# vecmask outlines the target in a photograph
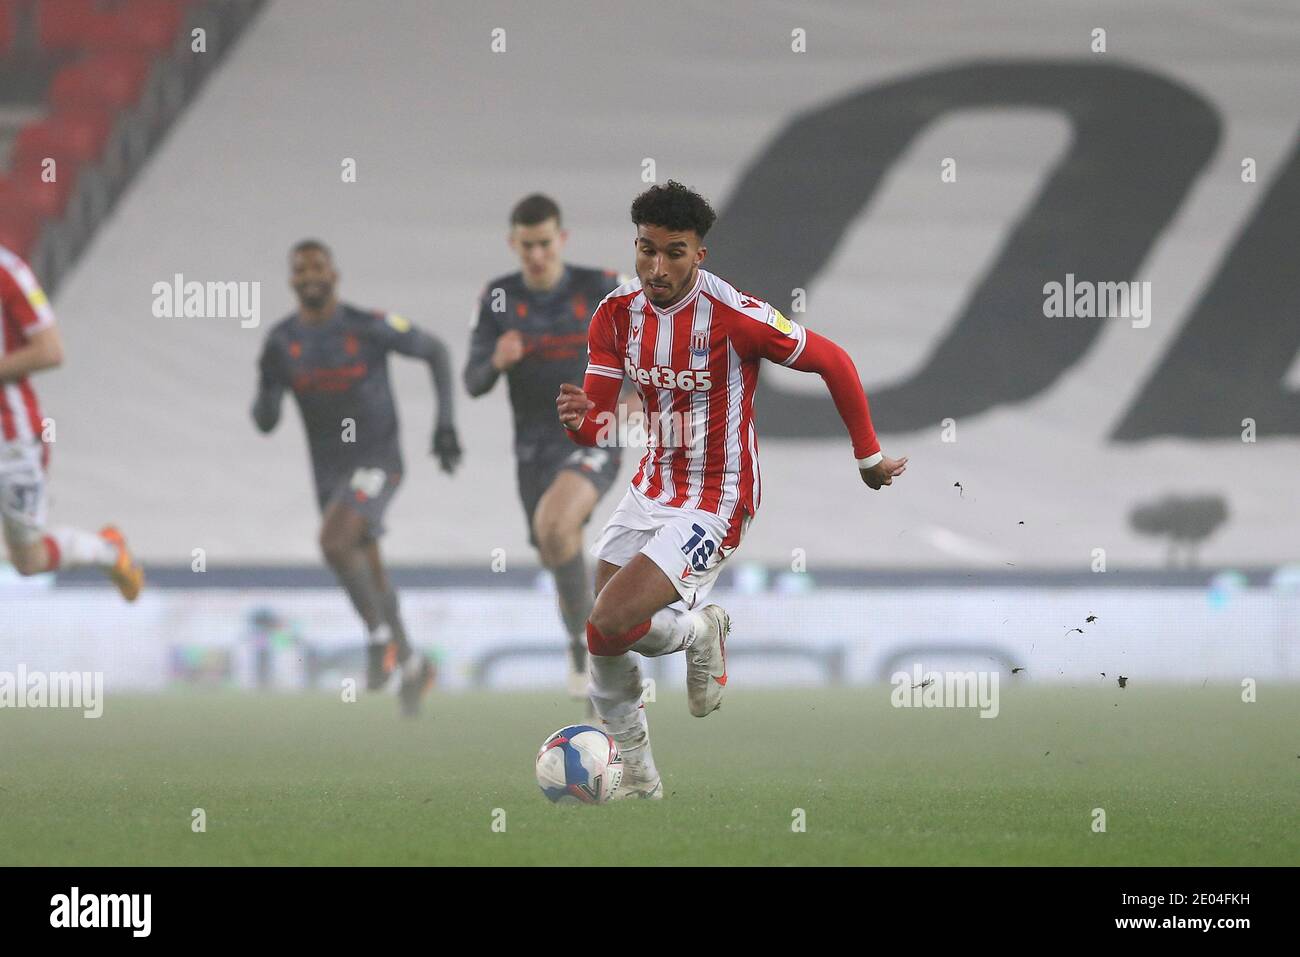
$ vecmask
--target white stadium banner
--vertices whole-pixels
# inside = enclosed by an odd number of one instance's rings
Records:
[[[1006,681],[1084,683],[1128,678],[1131,684],[1300,680],[1300,592],[1281,588],[1241,588],[1229,583],[1213,588],[841,588],[777,595],[718,589],[712,597],[731,612],[730,668],[736,687],[883,682],[899,670],[999,670]],[[47,671],[103,671],[108,692],[195,685],[253,687],[258,644],[268,647],[265,686],[280,690],[305,688],[315,660],[315,688],[336,690],[344,677],[360,673],[360,632],[342,594],[326,589],[159,589],[145,595],[137,606],[126,608],[112,592],[100,589],[47,589],[29,585],[0,626],[0,659]],[[553,597],[541,589],[416,589],[403,592],[403,609],[414,641],[438,660],[440,689],[561,687],[566,663]],[[646,661],[647,674],[681,686],[681,655]]]

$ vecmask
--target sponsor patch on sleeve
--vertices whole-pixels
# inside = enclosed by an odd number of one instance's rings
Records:
[[[411,323],[405,318],[395,313],[388,313],[385,318],[386,323],[399,333],[407,333],[411,328]]]
[[[793,330],[793,323],[787,318],[776,308],[772,306],[772,314],[769,319],[769,323],[780,332],[785,335],[790,335]]]

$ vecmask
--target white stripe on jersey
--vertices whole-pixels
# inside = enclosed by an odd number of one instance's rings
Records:
[[[643,366],[640,359],[646,299],[643,294],[637,294],[628,305],[629,315],[627,351],[630,356],[635,346],[637,358],[635,363],[638,369]],[[653,433],[647,420],[648,430],[646,452],[642,461],[642,482],[636,487],[649,496],[649,482],[654,473],[657,454]],[[646,387],[638,385],[638,389],[644,394]]]
[[[593,364],[589,364],[586,369],[586,372],[591,374],[620,379],[624,378],[624,370]]]
[[[669,501],[675,496],[676,491],[672,476],[672,461],[675,451],[671,446],[662,444],[669,433],[675,390],[659,388],[657,392],[658,410],[655,434],[661,450],[657,467],[662,495],[656,496],[654,500]],[[661,367],[673,367],[672,355],[674,323],[671,317],[665,318],[661,312],[656,320],[656,339],[654,365]]]
[[[29,441],[35,438],[31,425],[29,408],[16,384],[12,383],[6,383],[3,388],[4,398],[10,411],[15,433],[15,439]],[[0,436],[0,444],[5,440]]]
[[[753,472],[753,478],[751,500],[754,510],[758,509],[761,497],[761,481],[759,467],[759,462],[756,445],[756,435],[752,418],[749,424],[749,449]]]
[[[717,514],[729,518],[739,505],[739,475],[742,464],[741,428],[743,388],[742,363],[729,339],[727,345],[728,370],[727,381],[727,409],[725,425],[725,473],[722,479],[721,495]]]
[[[683,508],[698,509],[702,498],[703,472],[707,457],[707,439],[710,416],[710,390],[692,391],[684,429],[690,430],[682,439],[689,437],[690,441],[685,450],[687,465],[687,497],[683,504]],[[698,356],[692,351],[689,357],[690,368],[697,370],[709,368],[711,352],[708,345],[711,340],[712,301],[706,296],[698,296],[691,331],[691,346],[702,336],[706,344],[706,350],[704,356]]]

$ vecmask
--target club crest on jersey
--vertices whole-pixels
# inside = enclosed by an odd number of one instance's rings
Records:
[[[709,351],[708,344],[708,334],[704,331],[700,331],[692,333],[691,346],[691,355],[702,358],[707,356]]]

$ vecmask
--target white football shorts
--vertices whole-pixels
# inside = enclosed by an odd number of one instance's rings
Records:
[[[45,460],[46,450],[41,440],[0,441],[0,511],[5,539],[20,545],[29,545],[39,540],[45,533],[47,506]]]
[[[701,603],[711,590],[725,561],[736,550],[753,516],[743,511],[729,522],[725,517],[706,511],[666,506],[650,499],[631,485],[590,551],[598,559],[623,567],[638,553],[645,554],[672,582],[681,599],[673,604],[689,610]]]

